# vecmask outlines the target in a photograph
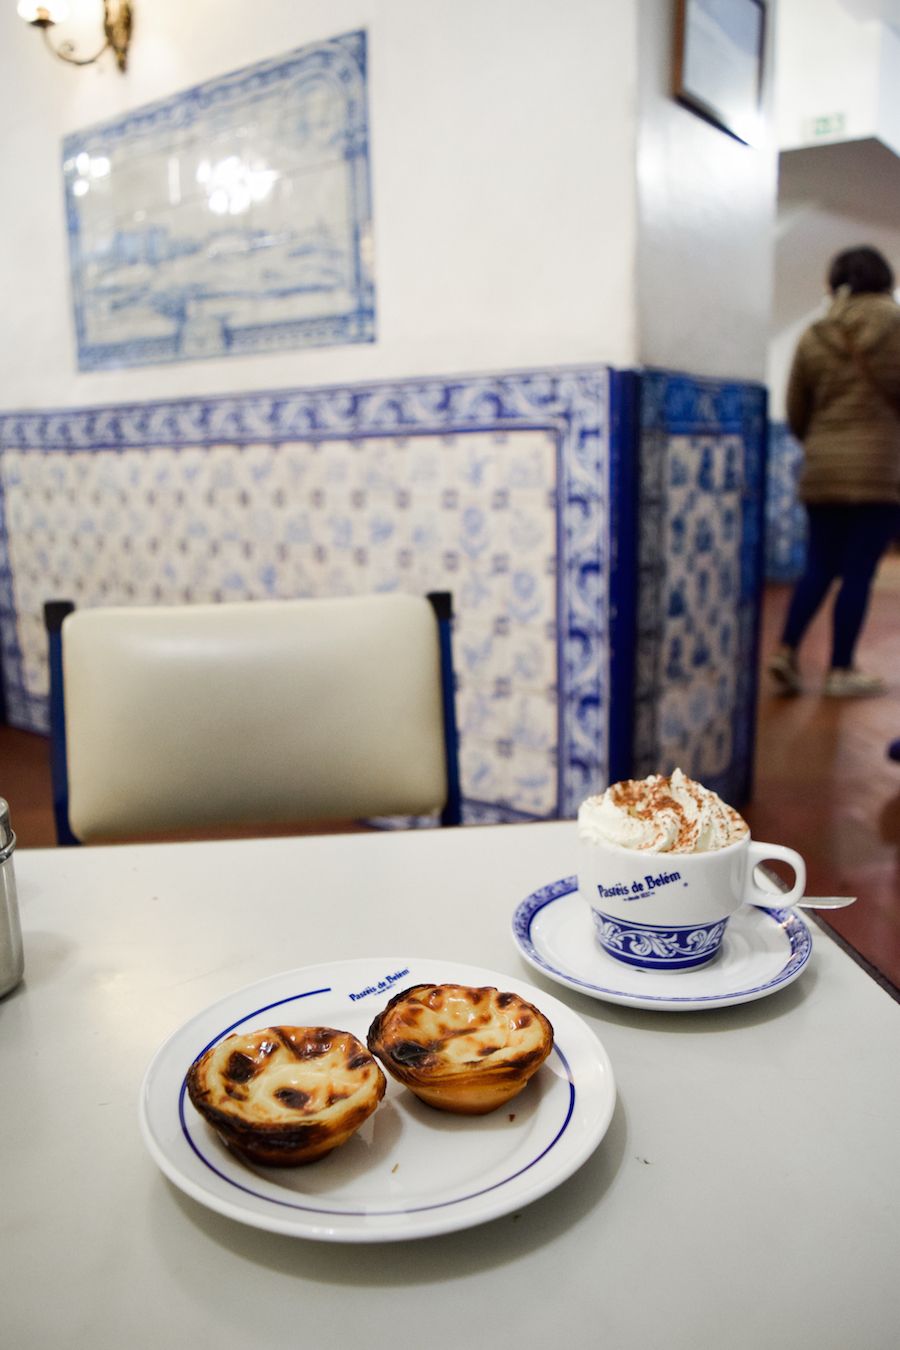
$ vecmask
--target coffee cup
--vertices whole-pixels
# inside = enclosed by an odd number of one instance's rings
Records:
[[[753,841],[748,832],[735,841],[709,851],[689,853],[664,853],[630,848],[604,841],[579,840],[578,877],[580,894],[590,907],[597,941],[609,956],[632,967],[655,971],[682,972],[704,966],[718,954],[729,918],[746,903],[772,908],[773,894],[759,886],[754,879],[755,868],[768,860],[786,861],[794,871],[794,886],[778,898],[778,907],[787,907],[804,896],[806,873],[803,857],[788,847]]]

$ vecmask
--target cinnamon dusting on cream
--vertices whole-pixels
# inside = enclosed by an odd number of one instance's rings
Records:
[[[611,785],[604,793],[588,798],[581,806],[578,816],[578,836],[588,843],[609,843],[628,848],[650,852],[698,853],[722,848],[744,837],[750,831],[742,817],[716,794],[676,769],[671,776],[653,775],[641,780],[626,780]]]

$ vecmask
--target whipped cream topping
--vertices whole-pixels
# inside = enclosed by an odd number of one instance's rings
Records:
[[[642,780],[627,780],[611,785],[605,792],[585,799],[578,811],[578,835],[581,840],[595,844],[607,843],[630,849],[656,853],[700,853],[722,848],[745,836],[750,830],[741,816],[715,793],[675,769],[671,776],[652,775]]]

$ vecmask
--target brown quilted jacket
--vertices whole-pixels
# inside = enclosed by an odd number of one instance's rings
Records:
[[[792,433],[804,444],[804,459],[799,488],[801,500],[811,504],[830,503],[900,502],[900,308],[889,294],[838,295],[824,318],[808,328],[799,341],[792,366],[787,393],[787,415]]]

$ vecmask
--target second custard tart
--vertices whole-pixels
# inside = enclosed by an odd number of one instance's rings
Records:
[[[484,1114],[502,1105],[519,1093],[550,1053],[553,1045],[553,1028],[542,1012],[515,993],[498,991],[495,987],[473,987],[454,984],[421,984],[396,994],[373,1022],[368,1033],[368,1047],[393,1077],[433,1108],[465,1114]]]

